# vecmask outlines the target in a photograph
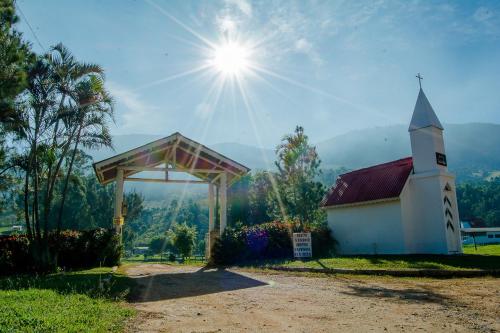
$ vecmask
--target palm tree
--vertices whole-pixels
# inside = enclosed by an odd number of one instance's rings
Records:
[[[61,229],[65,201],[74,161],[75,157],[80,145],[88,149],[93,149],[104,146],[112,148],[112,139],[108,125],[108,120],[114,120],[113,115],[113,101],[110,95],[105,89],[103,80],[99,76],[91,75],[87,79],[82,81],[77,85],[76,94],[73,98],[76,102],[72,109],[72,114],[65,121],[67,127],[76,129],[76,134],[74,140],[74,144],[65,178],[57,221],[57,229]]]
[[[39,207],[40,189],[44,174],[43,164],[49,156],[47,153],[47,139],[50,135],[50,131],[53,126],[55,117],[53,110],[54,110],[56,90],[51,74],[50,66],[45,59],[39,57],[36,62],[32,65],[28,72],[28,88],[22,97],[22,101],[16,110],[17,113],[15,122],[9,123],[9,131],[14,133],[16,139],[26,151],[24,162],[20,166],[25,172],[25,198],[24,202],[25,218],[28,230],[33,230],[34,236],[39,240],[42,238],[39,215]],[[31,222],[33,228],[28,228]],[[30,189],[30,180],[32,185]]]
[[[78,127],[75,122],[65,121],[65,119],[73,115],[72,111],[73,106],[78,103],[78,88],[81,82],[86,80],[91,76],[96,76],[102,79],[104,78],[104,71],[99,65],[95,64],[78,62],[68,49],[61,42],[51,48],[51,52],[45,56],[51,65],[53,80],[56,84],[59,100],[50,149],[52,154],[59,157],[48,161],[47,180],[44,207],[44,219],[45,225],[48,229],[48,221],[52,204],[54,190],[63,162],[66,158],[72,144],[78,131]],[[66,126],[59,128],[62,121]]]

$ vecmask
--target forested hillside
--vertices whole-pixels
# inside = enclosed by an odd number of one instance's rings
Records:
[[[410,141],[406,125],[396,125],[384,127],[369,128],[344,134],[315,144],[322,163],[320,167],[324,170],[342,168],[353,169],[364,167],[397,159],[411,155]],[[493,124],[468,123],[470,124],[445,124],[444,134],[449,166],[451,170],[457,174],[459,182],[467,180],[480,179],[488,176],[490,172],[500,170],[500,125]],[[221,143],[208,146],[219,152],[253,169],[274,169],[274,146],[266,149],[235,143]],[[114,136],[115,152],[122,152],[163,137],[162,135],[148,135],[135,134]],[[107,148],[99,151],[89,151],[96,161],[113,155],[115,153]]]

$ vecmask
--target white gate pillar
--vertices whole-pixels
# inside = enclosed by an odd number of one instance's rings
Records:
[[[219,194],[220,198],[220,234],[222,235],[226,227],[227,223],[227,176],[226,172],[223,172],[220,178]]]
[[[115,196],[114,219],[114,224],[116,233],[121,235],[122,228],[123,222],[122,209],[123,201],[124,181],[124,177],[122,168],[117,170],[116,181]]]
[[[214,191],[214,187],[213,183],[209,183],[208,188],[208,198],[209,218],[209,232],[213,232],[215,225],[214,217],[215,219],[215,208],[214,201],[215,203],[214,196],[215,198]]]

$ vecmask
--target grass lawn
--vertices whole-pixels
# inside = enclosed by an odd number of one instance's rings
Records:
[[[162,256],[158,255],[148,256],[146,258],[142,255],[135,255],[135,256],[123,258],[122,261],[123,264],[151,263],[158,263],[170,265],[183,265],[198,266],[202,266],[206,265],[206,261],[195,257],[186,258],[183,262],[173,261],[169,261],[167,255]]]
[[[465,254],[471,254],[486,255],[499,256],[499,260],[500,258],[500,244],[491,244],[489,245],[479,245],[478,244],[477,249],[472,245],[465,245],[463,246],[463,250]]]
[[[306,261],[294,260],[278,260],[255,263],[250,263],[246,266],[261,267],[278,266],[296,267],[325,268],[362,269],[389,269],[393,270],[412,269],[438,269],[453,270],[476,269],[500,269],[500,245],[484,245],[475,250],[473,246],[464,247],[464,255],[456,256],[420,255],[414,255],[400,256],[396,255],[388,256],[343,256]]]
[[[10,234],[11,230],[12,227],[10,226],[0,226],[0,235],[5,235],[3,234],[7,235]]]
[[[121,332],[126,318],[134,315],[135,311],[126,306],[123,300],[132,285],[132,280],[119,272],[113,272],[111,268],[99,268],[69,273],[59,273],[36,277],[32,276],[17,276],[0,278],[0,332]]]

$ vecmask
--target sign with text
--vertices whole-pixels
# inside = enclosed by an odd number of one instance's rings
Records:
[[[446,155],[441,153],[436,152],[436,160],[437,164],[444,166],[447,166],[447,162]]]
[[[293,233],[293,239],[294,257],[299,258],[308,258],[312,257],[312,250],[311,233]]]

